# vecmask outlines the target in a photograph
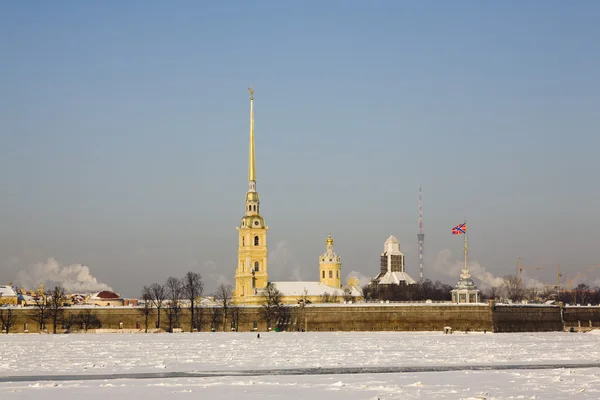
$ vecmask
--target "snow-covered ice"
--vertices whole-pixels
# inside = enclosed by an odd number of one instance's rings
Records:
[[[88,398],[121,398],[142,395],[146,398],[205,396],[209,398],[257,398],[272,397],[326,399],[398,399],[402,398],[491,399],[600,398],[600,368],[576,368],[584,363],[600,363],[600,336],[593,333],[455,333],[447,336],[439,332],[352,332],[262,333],[259,340],[254,333],[228,333],[140,334],[104,335],[99,334],[47,335],[28,334],[0,336],[0,398],[10,399],[83,397]],[[266,369],[306,368],[497,365],[498,364],[572,364],[572,368],[514,370],[428,372],[383,374],[293,375],[235,376],[235,371]],[[172,378],[78,380],[76,375],[191,372],[196,371],[222,371],[222,376],[195,378],[182,377]],[[36,375],[68,375],[70,380],[16,381],[17,377]]]

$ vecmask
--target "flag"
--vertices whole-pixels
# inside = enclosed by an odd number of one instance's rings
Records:
[[[466,234],[467,226],[466,228],[466,223],[462,223],[452,228],[452,233],[453,235],[457,235]]]

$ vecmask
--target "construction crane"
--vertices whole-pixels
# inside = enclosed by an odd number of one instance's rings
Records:
[[[517,264],[517,276],[522,280],[523,270],[538,270],[542,269],[555,268],[554,266],[523,266],[521,263],[521,257],[518,257]],[[562,275],[560,269],[560,264],[558,264],[556,268],[557,268],[557,289],[560,290],[561,285]],[[550,285],[553,286],[555,285]]]
[[[570,289],[571,280],[572,281],[577,281],[581,279],[582,278],[587,276],[587,274],[600,267],[600,264],[597,264],[589,268],[582,272],[578,272],[576,276],[568,281],[569,291]]]

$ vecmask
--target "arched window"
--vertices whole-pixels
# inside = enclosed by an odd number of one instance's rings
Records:
[[[254,269],[257,273],[259,270],[259,263],[257,260],[254,264]]]
[[[245,238],[243,235],[242,240],[242,246],[245,246]]]
[[[329,278],[333,278],[333,272],[331,269],[329,272]]]
[[[325,276],[325,272],[323,269],[322,273],[322,277],[324,280]]]
[[[259,238],[260,237],[256,236],[254,238],[254,244],[255,246],[259,246]]]
[[[256,211],[256,205],[253,206],[253,211]]]
[[[247,211],[252,211],[252,207],[253,206],[249,205],[249,210]]]

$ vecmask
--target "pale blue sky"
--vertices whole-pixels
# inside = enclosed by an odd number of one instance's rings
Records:
[[[248,84],[255,87],[257,173],[262,212],[269,226],[270,270],[273,279],[317,279],[318,259],[328,232],[333,234],[345,271],[376,275],[384,240],[392,233],[400,240],[410,276],[418,277],[416,245],[418,186],[423,184],[426,240],[426,276],[453,284],[459,277],[443,272],[462,257],[462,240],[450,234],[451,227],[468,217],[472,259],[496,276],[513,273],[518,255],[529,265],[558,264],[571,273],[599,263],[599,190],[600,3],[593,1],[412,1],[289,1],[171,2],[135,1],[7,1],[0,3],[0,282],[13,281],[19,271],[54,256],[63,265],[88,264],[94,276],[125,295],[137,296],[142,286],[193,269],[204,274],[210,291],[220,275],[233,282],[237,245],[236,226],[241,218],[247,182]],[[435,262],[444,249],[451,250],[450,262]],[[541,280],[556,280],[550,272],[532,273]]]

